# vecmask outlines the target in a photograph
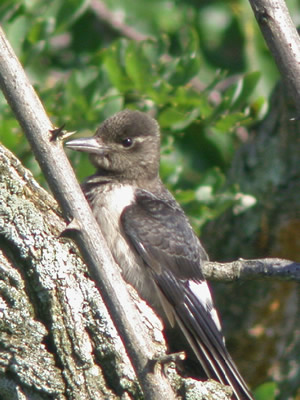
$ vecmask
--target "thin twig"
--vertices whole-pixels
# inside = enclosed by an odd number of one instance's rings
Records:
[[[109,10],[103,2],[99,0],[91,0],[90,7],[94,13],[98,16],[98,18],[110,25],[113,29],[121,34],[121,36],[137,41],[141,41],[149,39],[154,39],[149,35],[145,35],[137,31],[133,28],[125,24],[117,14]]]

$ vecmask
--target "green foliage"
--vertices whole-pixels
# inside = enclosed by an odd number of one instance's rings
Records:
[[[180,0],[104,0],[105,5],[123,24],[150,38],[141,42],[127,39],[125,34],[112,27],[110,22],[99,19],[88,0],[20,0],[1,0],[0,5],[0,21],[12,45],[42,100],[54,125],[60,126],[64,124],[69,131],[77,130],[80,135],[91,135],[101,121],[126,107],[149,112],[158,120],[162,129],[162,147],[161,176],[188,213],[194,227],[199,233],[204,223],[220,215],[230,206],[235,213],[241,213],[254,204],[255,199],[240,191],[237,185],[226,186],[226,175],[235,152],[241,143],[240,132],[261,117],[269,94],[278,79],[276,67],[263,40],[247,0],[210,1]],[[45,184],[29,146],[4,98],[0,95],[0,140],[17,155],[41,182]],[[69,155],[75,165],[80,180],[94,171],[85,155],[70,151]],[[273,399],[276,387],[272,384],[264,384],[256,390],[256,400]],[[299,5],[296,0],[288,0],[288,5],[295,20],[300,18]]]
[[[258,99],[256,88],[258,83],[269,90],[276,80],[272,59],[266,56],[266,49],[258,31],[251,11],[246,1],[205,2],[155,0],[150,3],[146,0],[138,2],[131,0],[106,0],[107,7],[122,19],[123,23],[141,33],[149,36],[148,40],[140,42],[128,39],[108,23],[99,19],[87,0],[52,1],[32,0],[14,1],[10,0],[0,3],[0,19],[7,35],[38,92],[53,123],[58,126],[65,124],[68,131],[76,130],[82,135],[90,135],[99,123],[112,114],[126,107],[149,112],[157,118],[162,128],[162,153],[161,176],[186,209],[196,230],[200,231],[203,224],[221,214],[228,207],[239,206],[243,196],[237,186],[225,187],[225,176],[235,152],[240,143],[237,133],[239,129],[253,123],[260,114],[265,102],[262,96]],[[0,101],[1,122],[1,141],[15,152],[43,183],[43,178],[39,173],[30,149],[3,98]],[[72,152],[70,156],[77,165],[78,175],[81,180],[93,171],[85,155]],[[260,74],[261,64],[270,74]]]

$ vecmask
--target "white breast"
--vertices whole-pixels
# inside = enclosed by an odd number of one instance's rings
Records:
[[[124,258],[121,250],[128,251],[128,246],[121,232],[120,217],[125,207],[129,206],[134,200],[134,190],[132,186],[126,185],[110,186],[108,185],[104,190],[93,197],[91,205],[95,216],[101,228],[103,235],[104,235],[110,249],[115,257],[117,262],[119,262],[119,258]],[[117,254],[114,253],[118,250]]]
[[[102,199],[105,204],[106,209],[109,210],[113,214],[119,217],[124,209],[126,207],[133,203],[134,199],[134,187],[129,185],[121,185],[112,188],[106,192],[104,198]]]
[[[154,289],[150,282],[147,268],[141,258],[130,245],[122,229],[120,221],[120,217],[125,207],[130,205],[135,201],[134,192],[134,187],[128,185],[108,186],[103,192],[96,195],[91,199],[91,204],[94,214],[114,258],[118,265],[121,267],[123,276],[126,281],[136,288],[142,297],[152,303]]]

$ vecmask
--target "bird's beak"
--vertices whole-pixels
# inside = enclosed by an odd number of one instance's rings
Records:
[[[69,141],[65,143],[66,147],[70,148],[70,149],[89,153],[90,154],[95,154],[102,155],[108,151],[109,149],[107,146],[102,143],[99,139],[97,140],[93,137],[87,137],[85,138],[80,138],[72,140]]]

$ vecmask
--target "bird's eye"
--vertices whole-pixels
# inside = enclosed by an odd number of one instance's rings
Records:
[[[123,139],[121,143],[123,147],[127,148],[131,147],[133,143],[133,139],[129,137],[128,137],[124,139]]]

